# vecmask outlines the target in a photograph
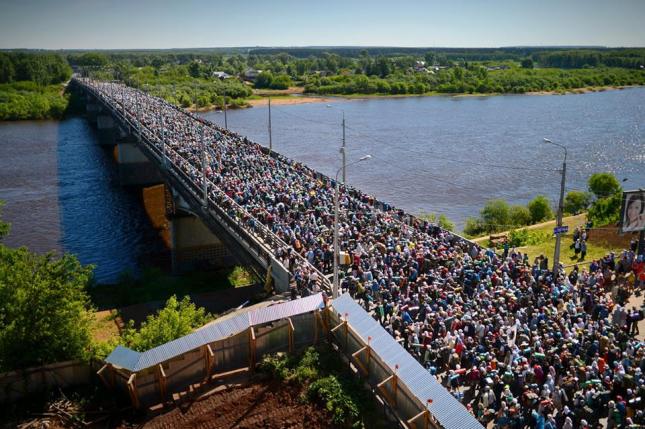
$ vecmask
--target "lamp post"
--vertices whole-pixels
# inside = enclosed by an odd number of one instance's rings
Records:
[[[339,184],[338,177],[341,171],[342,171],[348,166],[356,164],[363,161],[369,160],[372,156],[370,155],[366,155],[355,161],[347,165],[343,164],[337,171],[335,178],[334,208],[334,232],[333,241],[334,249],[333,272],[333,283],[332,298],[337,298],[339,294],[339,275],[338,271],[339,263],[339,239],[338,235],[339,233],[338,229],[339,219]]]
[[[564,158],[561,173],[561,178],[560,195],[557,214],[557,227],[562,227],[563,208],[564,190],[565,188],[566,172],[567,148],[563,145],[552,141],[550,139],[544,138],[545,143],[557,146],[564,150]],[[559,231],[556,235],[556,243],[554,252],[553,271],[554,279],[557,277],[559,269],[559,263],[561,240],[561,234]]]

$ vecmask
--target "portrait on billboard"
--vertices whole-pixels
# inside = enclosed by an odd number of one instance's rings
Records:
[[[645,190],[638,190],[636,191],[627,191],[623,193],[622,227],[622,232],[631,232],[645,230]]]

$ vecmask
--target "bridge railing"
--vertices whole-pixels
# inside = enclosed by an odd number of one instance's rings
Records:
[[[220,224],[226,225],[242,239],[261,257],[270,265],[271,260],[283,265],[277,256],[278,251],[292,248],[229,196],[220,188],[211,181],[207,179],[208,201],[204,206],[203,191],[203,179],[198,185],[168,154],[169,152],[192,166],[188,160],[178,153],[155,132],[140,122],[136,116],[127,109],[123,113],[123,108],[119,109],[116,101],[105,92],[98,89],[88,80],[75,78],[77,82],[89,91],[97,98],[103,101],[112,114],[133,129],[138,129],[140,140],[159,163],[161,168],[165,168],[167,173],[172,175],[190,194],[197,204],[201,203],[208,211],[210,215],[216,217]],[[292,254],[297,261],[297,265],[308,267],[309,271],[317,273],[317,285],[326,292],[331,293],[331,284],[327,278],[301,255],[293,250]],[[208,126],[213,124],[196,118],[202,123]],[[292,267],[286,267],[293,278]],[[152,141],[148,135],[152,136],[157,141]],[[165,155],[162,146],[166,144]],[[157,145],[161,145],[161,150]]]

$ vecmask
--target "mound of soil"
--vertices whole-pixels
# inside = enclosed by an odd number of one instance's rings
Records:
[[[144,428],[188,428],[239,429],[262,428],[268,429],[305,428],[309,429],[330,428],[334,427],[328,413],[324,408],[301,400],[300,396],[301,392],[299,388],[275,381],[254,383],[250,385],[232,388],[214,394],[185,408],[178,408],[153,418],[144,424]]]

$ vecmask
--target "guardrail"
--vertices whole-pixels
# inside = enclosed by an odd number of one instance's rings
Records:
[[[220,225],[225,226],[241,239],[261,257],[265,260],[268,268],[271,262],[284,266],[274,253],[280,249],[291,249],[292,247],[282,240],[244,208],[237,203],[215,184],[207,179],[207,201],[202,197],[204,183],[196,184],[181,167],[168,154],[173,155],[192,166],[190,161],[177,152],[156,133],[140,122],[136,116],[122,106],[120,110],[117,101],[91,84],[92,80],[85,78],[74,78],[73,81],[80,85],[104,104],[113,115],[125,125],[137,131],[139,141],[149,154],[157,161],[162,172],[169,176],[183,188],[188,194],[193,206],[200,207],[205,214],[213,217]],[[331,293],[331,284],[327,278],[301,255],[294,250],[293,254],[301,266],[307,266],[309,270],[316,273],[318,286],[327,293]],[[194,119],[202,124],[213,128],[213,124],[190,115]],[[163,101],[167,106],[183,113],[185,112]],[[288,266],[284,268],[293,276]],[[162,146],[161,151],[157,144]]]

